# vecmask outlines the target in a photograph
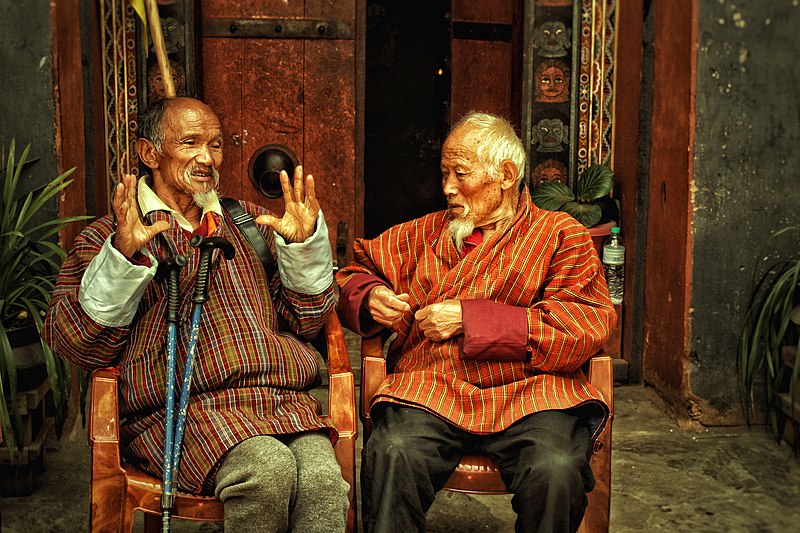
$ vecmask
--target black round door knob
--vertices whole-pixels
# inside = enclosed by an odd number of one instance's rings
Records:
[[[251,183],[264,195],[268,198],[278,198],[282,196],[282,191],[280,183],[280,171],[285,170],[291,180],[298,161],[292,150],[285,146],[278,144],[267,144],[257,149],[249,159],[248,172]]]

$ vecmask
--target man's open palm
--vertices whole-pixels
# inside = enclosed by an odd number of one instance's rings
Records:
[[[302,165],[295,168],[293,182],[290,186],[288,175],[283,169],[280,174],[280,179],[285,205],[284,215],[280,218],[270,215],[262,215],[255,219],[257,223],[271,227],[289,243],[298,242],[303,242],[315,232],[317,214],[321,208],[315,194],[313,175],[308,174],[304,180],[302,174]]]

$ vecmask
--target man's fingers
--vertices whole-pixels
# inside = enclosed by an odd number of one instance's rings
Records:
[[[315,198],[315,190],[314,179],[312,175],[308,174],[305,179],[305,199],[311,203]]]
[[[303,190],[303,185],[302,166],[298,165],[295,169],[294,173],[293,188],[293,200],[297,203],[303,203],[304,199]]]
[[[123,181],[124,181],[127,192],[128,199],[135,200],[137,191],[136,190],[136,181],[135,176],[130,174],[126,174]]]
[[[292,189],[290,184],[288,175],[285,170],[281,170],[280,175],[280,181],[285,205],[288,205],[292,203]]]
[[[277,223],[279,219],[272,215],[267,214],[261,215],[256,218],[255,222],[261,225],[266,225],[274,228]]]
[[[155,221],[152,225],[148,227],[150,232],[151,238],[157,234],[170,229],[170,222],[163,220],[159,221]]]

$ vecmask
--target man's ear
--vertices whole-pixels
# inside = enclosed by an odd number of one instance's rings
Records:
[[[157,156],[158,152],[150,139],[140,138],[137,141],[137,150],[140,160],[151,169],[155,169],[159,167]]]
[[[518,173],[518,168],[513,162],[509,160],[504,160],[501,166],[502,175],[501,188],[505,190],[512,187],[517,183]]]

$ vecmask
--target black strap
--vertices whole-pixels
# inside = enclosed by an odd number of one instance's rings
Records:
[[[232,198],[224,197],[220,199],[221,206],[225,209],[236,225],[242,232],[259,257],[268,276],[268,280],[271,279],[276,271],[276,263],[264,236],[259,230],[252,216],[244,210],[239,202]]]

